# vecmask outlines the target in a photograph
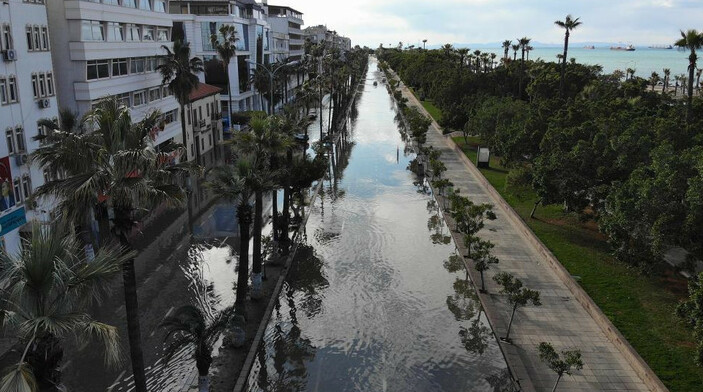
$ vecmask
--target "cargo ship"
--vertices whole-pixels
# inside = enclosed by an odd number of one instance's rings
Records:
[[[635,48],[632,44],[625,46],[612,46],[611,45],[610,50],[623,51],[635,51]]]

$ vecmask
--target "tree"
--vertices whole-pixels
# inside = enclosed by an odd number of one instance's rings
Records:
[[[696,50],[703,48],[703,34],[694,29],[691,29],[685,32],[683,31],[680,32],[682,38],[676,41],[674,45],[683,50],[690,50],[688,70],[689,71],[688,84],[687,119],[688,123],[690,124],[692,120],[691,116],[692,112],[693,87],[694,73],[696,69],[697,58]]]
[[[228,119],[231,128],[232,125],[231,116],[232,110],[232,96],[233,94],[230,81],[229,67],[231,60],[236,54],[236,43],[238,40],[236,28],[232,25],[223,24],[220,28],[219,31],[222,41],[221,43],[216,34],[212,34],[210,38],[212,46],[218,54],[222,62],[224,71],[226,76],[228,100]]]
[[[565,81],[566,63],[567,59],[567,55],[570,32],[580,25],[581,25],[580,18],[572,19],[571,15],[567,15],[564,21],[558,20],[554,22],[558,27],[565,29],[565,33],[563,54],[561,66],[560,79],[560,95],[564,98],[565,89],[564,85]]]
[[[518,40],[521,51],[521,64],[525,65],[524,64],[526,51],[531,41],[531,39],[527,37],[523,37]]]
[[[239,157],[235,165],[220,166],[213,168],[209,174],[206,186],[216,195],[237,205],[237,216],[239,228],[239,264],[235,304],[236,313],[246,319],[246,298],[248,290],[248,273],[249,263],[248,256],[250,232],[250,226],[252,222],[252,207],[249,201],[254,196],[256,187],[256,171],[254,158],[245,155]]]
[[[520,50],[520,44],[512,44],[511,47],[513,51],[513,61],[516,61],[516,58],[518,50]]]
[[[522,281],[516,278],[511,274],[506,272],[501,272],[493,277],[493,279],[501,288],[500,293],[508,295],[508,301],[512,306],[512,311],[505,338],[500,338],[507,342],[511,342],[509,335],[516,310],[520,307],[523,307],[530,303],[534,306],[541,306],[539,291],[529,289],[523,286]]]
[[[556,391],[559,382],[564,374],[571,375],[572,369],[581,370],[584,364],[581,358],[581,352],[578,350],[566,351],[562,351],[563,360],[550,343],[545,342],[541,342],[538,347],[540,360],[546,363],[550,369],[557,373],[558,376],[553,388],[552,392]]]
[[[173,314],[165,318],[159,326],[167,331],[164,340],[167,344],[164,356],[168,359],[183,349],[190,348],[199,374],[198,385],[199,392],[209,392],[209,371],[212,361],[212,353],[214,346],[233,318],[233,308],[229,307],[212,314],[212,311],[204,311],[192,305],[184,305],[175,310]]]
[[[0,317],[3,327],[14,332],[25,347],[17,365],[10,366],[0,382],[0,392],[53,391],[61,384],[60,362],[63,356],[63,341],[72,335],[79,342],[91,341],[103,347],[106,364],[117,365],[121,358],[118,328],[96,321],[89,313],[89,309],[103,300],[110,292],[112,281],[118,274],[124,262],[133,257],[133,252],[126,252],[115,246],[104,247],[90,260],[84,255],[81,242],[66,227],[55,224],[49,228],[34,224],[31,238],[23,241],[23,250],[12,256],[3,248],[0,252],[0,283],[2,299],[0,303]]]
[[[678,305],[676,312],[679,317],[683,319],[688,326],[693,329],[693,333],[697,343],[695,361],[698,366],[703,366],[703,271],[697,276],[690,280],[688,286],[689,297]]]
[[[495,264],[499,262],[498,258],[492,255],[491,252],[495,245],[490,241],[479,239],[477,239],[471,242],[471,255],[474,262],[474,268],[480,273],[481,281],[481,292],[486,293],[484,277],[484,272],[489,269],[491,264]]]
[[[671,72],[669,68],[664,68],[663,71],[664,76],[663,83],[663,92],[666,92],[668,89],[670,78],[670,74]]]
[[[190,95],[198,86],[199,80],[196,74],[204,71],[202,60],[198,57],[190,58],[190,48],[189,43],[184,43],[181,41],[175,41],[173,45],[173,52],[168,46],[164,45],[161,47],[166,51],[166,55],[162,56],[163,63],[157,67],[162,77],[162,84],[167,85],[177,101],[180,107],[180,118],[182,133],[182,144],[187,146],[187,136],[185,116],[185,106],[190,103]],[[183,151],[184,161],[188,160],[187,149]]]
[[[654,89],[659,82],[660,80],[658,73],[654,72],[653,71],[649,79],[650,84],[652,88],[652,91],[654,91]]]
[[[164,148],[157,152],[152,145],[152,137],[160,130],[161,116],[159,112],[150,112],[141,122],[132,123],[129,109],[114,98],[108,98],[101,101],[81,121],[94,131],[83,133],[69,133],[55,131],[46,139],[47,143],[33,153],[32,159],[58,179],[47,183],[37,188],[34,197],[39,198],[50,196],[56,197],[59,201],[55,210],[67,221],[76,224],[85,221],[86,207],[99,206],[113,210],[112,231],[125,250],[131,250],[130,236],[139,218],[138,213],[163,204],[172,207],[182,206],[186,197],[182,188],[177,185],[186,169],[183,165],[171,165],[171,152],[183,152],[180,148]],[[129,257],[123,264],[123,274],[130,352],[137,392],[146,392],[146,385],[140,332],[134,257]]]
[[[502,42],[502,47],[504,51],[504,59],[508,59],[508,55],[512,42],[511,40],[506,40]]]

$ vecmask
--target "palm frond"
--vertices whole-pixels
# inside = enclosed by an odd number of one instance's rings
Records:
[[[81,339],[85,338],[95,343],[102,345],[105,363],[111,366],[119,365],[123,360],[122,348],[120,344],[120,340],[118,331],[116,327],[112,326],[92,320],[88,320],[81,328],[78,335]]]
[[[0,392],[34,392],[38,391],[38,385],[32,370],[28,363],[22,363],[18,365],[13,365],[7,369],[6,368],[5,374],[0,381]]]

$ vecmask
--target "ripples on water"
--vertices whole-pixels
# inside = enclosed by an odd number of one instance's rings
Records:
[[[465,274],[449,262],[450,272],[442,265],[454,253],[454,244],[444,238],[450,233],[441,219],[432,217],[437,213],[426,186],[405,169],[412,157],[401,137],[394,119],[395,113],[388,109],[390,98],[383,85],[373,88],[372,81],[381,79],[372,59],[368,81],[357,105],[358,115],[350,131],[354,143],[336,150],[338,160],[350,159],[348,166],[331,174],[312,210],[306,230],[308,243],[301,247],[268,326],[249,379],[248,391],[439,391],[502,390],[506,367],[494,337],[487,327],[471,284],[465,281]]]

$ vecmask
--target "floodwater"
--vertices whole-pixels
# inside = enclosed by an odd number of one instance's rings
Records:
[[[312,207],[301,247],[277,303],[249,377],[247,391],[502,391],[507,376],[506,365],[460,261],[451,258],[456,249],[426,183],[405,168],[414,156],[398,129],[393,103],[381,80],[376,60],[371,58],[366,80],[344,135],[335,145],[331,157],[330,173]]]

